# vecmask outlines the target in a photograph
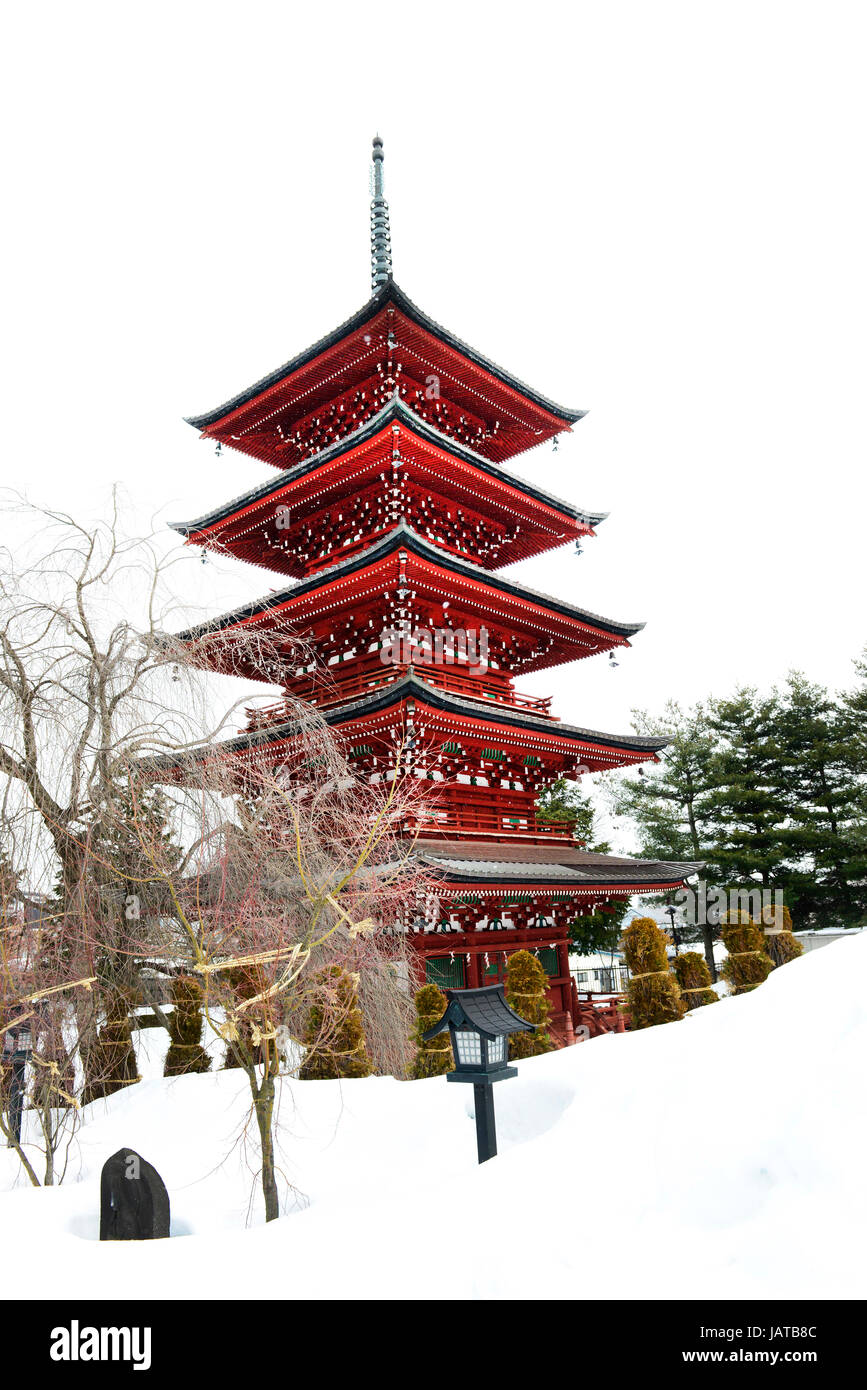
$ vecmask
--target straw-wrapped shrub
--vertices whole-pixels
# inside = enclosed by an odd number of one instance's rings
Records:
[[[802,956],[804,949],[803,943],[796,938],[791,931],[783,931],[774,935],[763,935],[763,946],[776,968]]]
[[[84,1104],[109,1096],[129,1085],[140,1081],[129,1021],[129,1002],[123,994],[114,991],[107,998],[105,1020],[95,1040],[82,1046],[83,1060],[87,1079],[82,1100]]]
[[[193,977],[181,976],[174,980],[172,990],[174,1009],[169,1021],[171,1039],[164,1066],[164,1076],[168,1077],[189,1073],[203,1073],[210,1070],[211,1060],[201,1043],[203,1027],[203,991],[201,983]]]
[[[713,988],[709,968],[703,955],[698,952],[689,951],[678,955],[672,963],[673,972],[681,993],[682,1001],[686,1010],[690,1010],[719,1001]]]
[[[735,918],[724,923],[721,928],[722,939],[728,953],[720,971],[722,978],[728,982],[733,994],[743,994],[754,989],[765,980],[773,968],[773,964],[764,946],[766,939],[761,928],[751,921],[745,913],[731,913],[728,918]]]
[[[763,929],[763,946],[775,966],[780,966],[802,955],[804,950],[803,943],[797,940],[793,933],[791,916],[787,907],[778,908],[774,905],[768,904],[762,910],[760,924]],[[775,927],[779,930],[766,930]]]
[[[511,1035],[509,1041],[509,1059],[519,1059],[545,1053],[554,1047],[547,1026],[550,1013],[550,1006],[547,998],[548,978],[539,960],[530,951],[520,950],[508,957],[505,996],[510,1006],[522,1018],[535,1026],[533,1031],[522,1031]]]
[[[677,1020],[683,1017],[684,1009],[677,982],[670,970],[666,950],[669,938],[652,918],[635,918],[624,931],[621,941],[630,975],[625,1012],[629,1015],[631,1029],[635,1030]]]
[[[304,1038],[307,1052],[299,1072],[300,1079],[330,1079],[367,1077],[373,1072],[365,1041],[362,1016],[357,997],[358,978],[338,965],[332,965],[319,972],[315,990],[315,998],[308,1015]]]
[[[435,984],[426,984],[416,992],[414,1000],[417,1016],[413,1036],[416,1051],[410,1073],[415,1080],[440,1075],[453,1070],[453,1058],[448,1028],[427,1042],[421,1036],[441,1019],[448,1005],[445,996]]]

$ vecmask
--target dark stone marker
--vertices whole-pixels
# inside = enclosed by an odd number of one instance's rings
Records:
[[[138,1240],[169,1237],[170,1232],[170,1203],[166,1188],[156,1169],[130,1148],[123,1148],[108,1159],[101,1172],[100,1240]]]

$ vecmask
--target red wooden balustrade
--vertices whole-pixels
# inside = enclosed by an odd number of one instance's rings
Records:
[[[433,835],[484,836],[498,839],[513,838],[532,840],[564,840],[574,843],[575,820],[548,822],[539,819],[532,811],[518,812],[498,809],[488,803],[451,800],[427,809],[419,815],[407,818],[406,831]]]
[[[477,700],[500,704],[510,708],[524,710],[537,716],[556,721],[557,717],[550,714],[551,697],[540,697],[519,693],[506,686],[486,679],[467,676],[449,667],[379,666],[358,671],[346,678],[336,675],[337,668],[332,668],[325,679],[293,682],[293,694],[310,702],[320,708],[326,708],[371,694],[377,689],[386,687],[412,670],[416,678],[433,687]],[[291,717],[291,710],[283,700],[266,707],[247,707],[248,726],[251,730],[269,726]]]

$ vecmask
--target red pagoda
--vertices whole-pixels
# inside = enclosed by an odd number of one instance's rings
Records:
[[[538,793],[556,779],[653,760],[665,740],[597,732],[561,722],[546,699],[519,692],[514,681],[523,674],[615,650],[643,626],[614,621],[527,587],[501,573],[511,563],[593,535],[604,516],[579,509],[510,472],[511,459],[571,428],[585,413],[560,406],[525,385],[433,321],[404,294],[392,277],[388,207],[383,195],[383,147],[373,141],[372,298],[342,326],[224,405],[189,420],[203,437],[274,465],[275,478],[197,520],[176,526],[190,544],[220,550],[287,578],[285,588],[180,636],[200,646],[212,633],[262,633],[272,651],[300,636],[317,658],[280,676],[286,693],[314,702],[340,738],[359,775],[377,783],[401,773],[436,783],[428,809],[408,828],[416,854],[440,882],[438,910],[409,929],[421,979],[456,988],[497,983],[513,950],[535,950],[549,975],[554,1028],[570,1042],[577,1001],[568,966],[568,926],[575,917],[618,898],[680,886],[694,867],[585,852],[566,822],[549,823],[537,816]],[[250,712],[247,730],[220,746],[220,754],[240,761],[264,754],[278,766],[292,736],[291,713],[280,703]],[[274,671],[250,658],[232,672],[273,683]]]

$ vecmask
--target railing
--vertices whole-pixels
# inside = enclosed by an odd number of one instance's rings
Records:
[[[625,966],[586,968],[573,970],[572,974],[579,996],[591,998],[594,996],[624,993],[628,984],[629,974]]]
[[[528,712],[547,719],[556,720],[550,713],[551,697],[538,697],[517,692],[506,686],[483,678],[466,676],[450,667],[386,666],[379,665],[355,672],[346,679],[330,674],[315,680],[299,681],[292,692],[322,709],[363,697],[388,686],[411,670],[418,679],[432,687],[474,699]],[[256,730],[291,718],[291,707],[283,700],[267,707],[247,707],[248,729]]]
[[[549,822],[541,820],[531,811],[514,812],[472,802],[450,800],[437,806],[426,808],[418,814],[408,818],[405,829],[425,835],[492,836],[499,838],[516,838],[572,841],[576,820]]]

